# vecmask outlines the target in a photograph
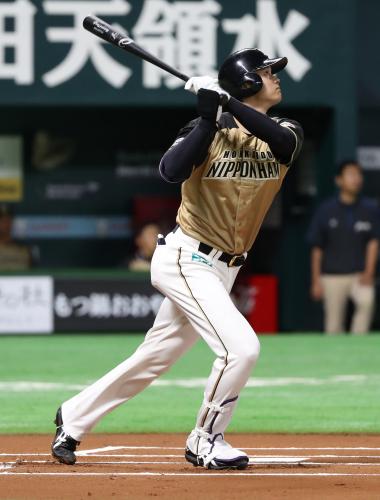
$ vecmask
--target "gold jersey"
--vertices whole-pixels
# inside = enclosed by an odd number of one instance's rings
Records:
[[[274,118],[280,125],[288,128],[296,136],[296,145],[291,160],[288,164],[283,164],[274,157],[267,143],[257,137],[246,133],[238,127],[231,114],[225,112],[219,122],[219,128],[209,149],[207,157],[201,165],[194,167],[191,176],[182,183],[182,201],[177,216],[177,221],[184,233],[215,248],[231,254],[242,254],[252,247],[265,216],[276,194],[279,190],[290,165],[295,160],[302,146],[303,134],[301,126],[296,121]],[[196,119],[181,131],[179,137],[183,137],[189,133],[196,124]]]

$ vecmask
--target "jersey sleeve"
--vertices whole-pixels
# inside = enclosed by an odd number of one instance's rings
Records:
[[[182,182],[190,176],[194,168],[197,168],[205,159],[216,132],[216,126],[213,122],[199,118],[191,121],[180,130],[174,142],[163,156],[160,162],[159,169],[161,176],[168,182]]]
[[[283,127],[290,131],[295,137],[295,144],[290,161],[285,165],[289,166],[296,160],[301,150],[303,144],[304,138],[304,133],[301,125],[297,121],[285,118],[275,118],[278,124]]]
[[[177,135],[176,140],[179,139],[186,137],[199,123],[200,121],[200,117],[194,119],[189,122],[183,127],[180,129]]]
[[[200,118],[196,118],[187,123],[185,126],[180,129],[173,143],[170,147],[168,151],[169,151],[183,141],[184,138],[189,135],[191,131],[195,128],[200,121]]]

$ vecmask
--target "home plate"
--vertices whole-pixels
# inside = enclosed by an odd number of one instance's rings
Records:
[[[294,464],[301,463],[307,460],[311,457],[288,457],[284,456],[280,457],[279,456],[275,456],[273,457],[251,457],[249,461],[249,463],[254,464]]]

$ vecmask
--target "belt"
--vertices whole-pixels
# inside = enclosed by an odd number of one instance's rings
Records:
[[[219,260],[226,263],[229,267],[235,267],[243,265],[246,259],[244,255],[235,255],[229,254],[225,252],[222,252],[218,259]],[[208,255],[215,249],[211,246],[202,242],[200,242],[198,248],[199,251]]]
[[[230,267],[235,267],[243,265],[246,259],[243,255],[235,255],[229,254],[225,252],[222,252],[218,259],[219,260],[226,263]],[[208,255],[215,249],[211,246],[202,242],[199,242],[198,251]],[[173,234],[180,227],[177,223],[173,230]]]

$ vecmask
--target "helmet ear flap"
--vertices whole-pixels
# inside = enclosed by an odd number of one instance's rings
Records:
[[[245,74],[243,78],[243,82],[240,87],[242,93],[242,97],[248,97],[254,95],[260,91],[263,86],[263,81],[260,75],[255,72],[250,72]]]
[[[219,82],[222,87],[233,96],[239,100],[249,97],[258,93],[262,89],[263,85],[263,81],[260,75],[252,71],[241,76],[239,83],[235,83],[228,80],[227,78],[223,79],[219,79]]]

